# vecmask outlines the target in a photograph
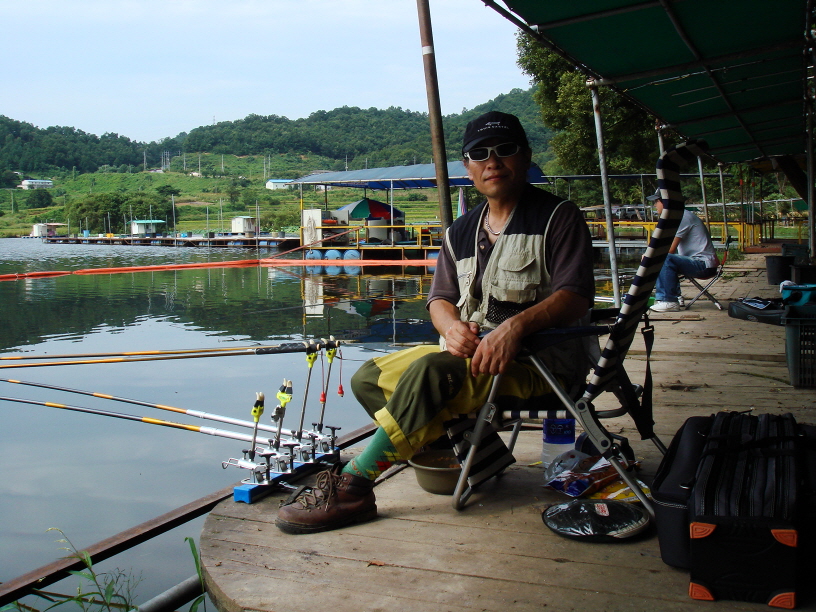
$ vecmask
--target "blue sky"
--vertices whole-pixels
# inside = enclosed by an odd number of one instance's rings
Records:
[[[390,106],[425,112],[427,107],[416,0],[106,0],[0,0],[6,26],[0,41],[0,80],[0,114],[41,127],[56,125],[71,126],[97,135],[111,131],[140,141],[152,141],[216,121],[240,119],[251,113],[299,118],[318,110],[347,106],[386,108]],[[443,114],[458,113],[517,87],[529,88],[529,79],[516,67],[515,27],[478,0],[430,0]]]

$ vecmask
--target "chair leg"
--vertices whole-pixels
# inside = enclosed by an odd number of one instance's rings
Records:
[[[507,445],[509,452],[512,453],[520,431],[522,423],[521,418],[514,423],[510,439]]]
[[[470,446],[464,463],[461,467],[461,472],[452,499],[453,509],[460,510],[472,493],[472,487],[468,486],[468,478],[485,431],[486,425],[492,421],[497,409],[494,401],[501,377],[500,373],[494,377],[489,395],[485,403],[480,410],[474,429],[467,438]]]
[[[690,277],[686,277],[692,284],[696,286],[699,291],[698,295],[686,305],[685,309],[688,310],[700,297],[704,296],[711,300],[719,310],[724,310],[721,304],[708,290],[720,277],[716,276],[703,287],[696,279]]]
[[[554,390],[561,400],[562,404],[569,410],[586,433],[589,440],[601,454],[609,460],[619,474],[621,478],[639,499],[652,518],[654,517],[654,509],[651,501],[627,469],[628,462],[621,449],[616,443],[594,414],[589,402],[583,399],[574,402],[560,387],[556,379],[537,356],[533,355],[529,358],[532,363]]]

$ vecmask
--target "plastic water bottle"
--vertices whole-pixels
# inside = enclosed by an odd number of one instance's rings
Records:
[[[563,453],[574,449],[575,443],[575,419],[571,418],[564,419],[544,419],[543,426],[543,444],[541,460],[545,470],[555,458]]]

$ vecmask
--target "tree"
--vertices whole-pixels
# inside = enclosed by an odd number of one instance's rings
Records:
[[[28,208],[45,208],[53,205],[53,198],[51,193],[44,189],[35,189],[26,197],[26,204]]]
[[[136,193],[95,193],[80,199],[70,201],[66,203],[64,211],[65,217],[72,220],[72,226],[81,224],[84,229],[88,229],[93,232],[99,232],[107,230],[117,231],[121,228],[126,231],[126,219],[149,219],[172,220],[172,211],[170,202],[165,199],[154,194]],[[112,226],[108,226],[109,219]]]
[[[167,198],[174,196],[178,196],[182,193],[179,189],[167,184],[159,186],[155,190],[161,195]]]
[[[0,175],[0,188],[12,188],[16,186],[19,182],[19,178],[17,174],[9,170],[4,170]]]

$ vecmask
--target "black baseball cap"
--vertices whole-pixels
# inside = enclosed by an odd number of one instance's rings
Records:
[[[501,138],[506,142],[513,142],[525,148],[529,148],[527,136],[518,118],[514,115],[495,111],[490,111],[469,122],[465,130],[462,150],[463,154],[467,152],[480,143],[491,138]]]

